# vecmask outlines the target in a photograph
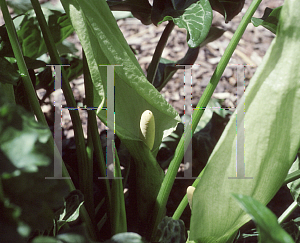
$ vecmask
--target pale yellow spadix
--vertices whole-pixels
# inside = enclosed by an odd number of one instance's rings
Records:
[[[192,210],[192,199],[194,191],[195,191],[195,187],[191,186],[190,185],[187,189],[187,196],[189,205]]]
[[[151,150],[152,150],[154,142],[155,136],[155,122],[153,113],[149,110],[145,110],[147,111],[144,111],[141,117],[140,123],[140,127],[141,133],[142,134],[141,138],[146,144],[149,148]]]

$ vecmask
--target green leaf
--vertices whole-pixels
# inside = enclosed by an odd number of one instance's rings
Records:
[[[45,144],[51,135],[48,129],[39,123],[37,123],[33,117],[24,111],[24,109],[18,106],[6,103],[3,97],[0,103],[0,148],[10,162],[11,164],[7,170],[0,171],[2,176],[5,173],[16,173],[16,171],[20,170],[28,172],[38,172],[38,166],[47,166],[50,162],[49,153]]]
[[[205,110],[194,132],[195,133],[199,132],[202,128],[203,129],[213,116],[213,113],[215,113],[224,118],[229,114],[231,114],[231,112],[224,109],[214,109],[216,110],[209,109],[205,109]],[[209,102],[208,101],[207,107],[221,107],[221,106],[217,99],[212,98]]]
[[[180,120],[178,113],[170,106],[159,92],[149,83],[137,61],[132,51],[129,47],[106,3],[106,2],[94,0],[90,1],[77,1],[63,0],[62,3],[72,22],[74,28],[78,35],[86,55],[94,87],[94,107],[98,107],[97,114],[104,123],[107,124],[106,110],[102,109],[105,103],[105,95],[107,88],[107,68],[99,65],[109,65],[107,64],[122,65],[114,68],[115,92],[115,130],[117,135],[122,141],[135,159],[137,170],[137,188],[139,197],[138,212],[144,224],[147,224],[147,217],[151,216],[150,212],[162,181],[164,174],[157,162],[155,157],[163,137],[170,134]],[[155,127],[155,139],[152,152],[141,139],[141,132],[139,126],[141,114],[146,110],[151,110],[154,115],[156,122],[161,125]],[[114,126],[109,128],[114,131]]]
[[[132,13],[128,11],[112,11],[112,13],[116,20],[122,19],[131,18],[133,17]]]
[[[66,182],[62,180],[46,180],[45,177],[50,176],[53,171],[53,166],[47,167],[39,167],[38,171],[33,173],[23,172],[16,173],[9,177],[6,175],[2,175],[2,181],[4,196],[9,199],[11,203],[20,207],[21,211],[20,219],[28,225],[29,225],[32,230],[38,230],[42,231],[49,230],[53,227],[53,220],[55,216],[54,212],[63,206],[63,198],[68,192],[68,188]]]
[[[24,57],[25,62],[28,69],[37,69],[43,67],[44,67],[48,64],[43,61],[27,57]],[[17,64],[16,67],[17,69]]]
[[[105,243],[143,243],[145,242],[139,234],[130,232],[125,232],[127,233],[121,233],[114,235],[111,239],[104,242]]]
[[[78,52],[78,49],[76,48],[74,43],[72,43],[66,39],[62,41],[62,43],[57,44],[56,49],[57,47],[58,52],[61,54],[67,54],[65,53],[72,54]]]
[[[164,170],[167,169],[174,155],[174,153],[179,142],[184,131],[184,124],[182,123],[178,123],[177,126],[176,130],[174,131],[168,136],[164,138],[160,146],[160,149],[158,153],[156,158],[160,165]]]
[[[3,200],[5,201],[0,200],[0,242],[21,242],[19,243],[27,242],[26,239],[29,236],[30,232],[30,227],[23,222],[20,218],[21,212],[21,208],[9,202],[7,198]],[[1,156],[0,154],[0,158],[1,160]],[[3,161],[0,162],[3,163]]]
[[[291,236],[292,236],[295,242],[299,242],[300,238],[300,219],[299,217],[297,218],[292,220],[286,223],[282,223],[282,228]]]
[[[65,223],[69,222],[72,222],[78,219],[79,217],[79,211],[81,206],[84,202],[84,197],[82,193],[78,190],[73,190],[75,191],[70,192],[68,196],[65,199],[63,212],[59,215],[58,223],[60,229]]]
[[[160,223],[158,226],[158,230],[160,231],[161,235],[159,241],[161,243],[170,243],[168,242],[177,243],[183,243],[186,241],[185,230],[185,226],[183,221],[179,219],[180,220],[175,220],[171,218],[173,217],[168,217],[166,216]]]
[[[35,237],[31,243],[100,243],[100,242],[91,240],[86,229],[83,225],[79,225],[79,226],[72,227],[66,230],[64,230],[64,233],[58,234],[56,237],[42,236]]]
[[[53,163],[50,162],[53,160],[53,151],[49,151],[47,144],[49,138],[51,134],[48,128],[36,122],[34,116],[18,106],[6,102],[5,94],[0,91],[0,176],[4,197],[7,202],[6,207],[13,207],[18,206],[21,210],[19,217],[13,225],[19,225],[24,222],[33,230],[39,230],[43,231],[48,230],[53,226],[54,212],[63,206],[63,198],[68,192],[68,187],[65,181],[61,180],[45,180],[45,177],[53,175]],[[21,230],[26,230],[26,226],[22,226]]]
[[[252,24],[256,27],[257,27],[260,25],[261,25],[272,32],[272,33],[276,34],[277,27],[279,19],[281,8],[282,10],[282,6],[279,7],[274,9],[272,9],[267,7],[262,18],[258,18],[252,17],[251,20]]]
[[[184,28],[188,31],[187,40],[189,47],[194,48],[198,47],[205,39],[210,29],[212,21],[213,16],[212,14],[212,10],[210,5],[209,0],[201,0],[192,4],[187,8],[184,11],[180,16],[176,17],[175,16],[179,11],[174,11],[171,16],[167,15],[163,18],[164,19],[157,24],[159,24],[165,21],[173,21],[180,28]]]
[[[294,243],[292,238],[285,230],[281,228],[277,221],[276,216],[265,206],[256,200],[251,197],[239,194],[232,193],[232,196],[238,201],[241,208],[248,213],[256,224],[259,234],[258,239],[259,237],[259,243],[263,242],[264,243]]]
[[[106,2],[112,11],[131,11],[132,15],[136,18],[140,20],[143,24],[147,25],[151,24],[151,10],[152,8],[148,1],[149,0],[107,0]]]
[[[32,58],[26,57],[24,57],[25,62],[28,69],[37,69],[43,67],[45,67],[47,63],[43,62],[45,61],[37,60]],[[9,61],[9,62],[13,64],[16,71],[18,70],[17,61],[14,57],[5,57],[5,59]]]
[[[295,202],[296,200],[299,206],[300,204],[300,196],[299,198],[300,192],[300,179],[297,179],[292,182],[288,183],[287,186],[290,190],[290,192]],[[289,171],[289,174],[297,172],[299,172],[300,164],[298,156],[295,162],[294,162]]]
[[[60,242],[56,239],[57,238],[46,236],[37,236],[39,237],[35,237],[32,242],[33,243],[62,243]]]
[[[221,136],[222,133],[228,120],[213,112],[211,119],[209,121],[204,128],[199,131],[194,133],[192,139],[193,171],[193,177],[197,177],[207,163],[208,159]]]
[[[190,231],[187,231],[188,236],[187,243],[198,243],[194,241],[191,241],[189,237],[190,235]]]
[[[233,236],[242,225],[249,221],[250,217],[241,210],[237,209],[237,203],[230,197],[230,193],[237,193],[250,196],[265,205],[271,200],[282,185],[293,162],[300,146],[300,115],[298,107],[300,106],[300,51],[299,47],[300,33],[300,25],[294,24],[300,22],[300,16],[298,12],[298,0],[286,0],[281,12],[278,32],[251,81],[237,109],[238,114],[244,113],[244,118],[236,122],[236,115],[232,116],[210,157],[202,177],[194,193],[190,233],[190,239],[199,242],[226,242]],[[227,178],[236,176],[236,159],[237,129],[244,131],[244,153],[245,175],[254,179],[231,179]],[[238,133],[240,140],[243,133]]]
[[[162,89],[168,82],[171,79],[178,69],[184,69],[184,67],[178,65],[187,63],[191,65],[194,64],[194,63],[198,56],[199,51],[199,47],[197,48],[189,48],[187,52],[184,57],[177,62],[168,60],[169,59],[161,58],[160,60],[154,81],[154,86],[158,89],[156,90],[161,91]]]
[[[47,49],[44,41],[42,35],[34,10],[29,10],[31,11],[26,12],[25,16],[22,21],[20,25],[20,30],[17,31],[18,36],[22,49],[24,56],[30,57],[32,58],[36,58],[40,56],[45,53],[46,53]],[[56,44],[60,43],[72,33],[73,33],[73,29],[69,19],[66,14],[62,14],[61,12],[42,8],[45,17],[51,33]]]
[[[210,0],[210,2],[212,9],[218,12],[223,15],[225,19],[225,23],[227,23],[233,19],[237,14],[239,14],[243,7],[245,3],[245,0]]]
[[[51,66],[46,66],[36,77],[36,82],[35,89],[37,90],[42,88],[47,90],[46,91],[50,93],[54,91],[54,78],[52,74]]]
[[[13,53],[13,52],[9,39],[7,31],[5,25],[2,25],[0,28],[0,56],[6,57],[10,57],[14,56]]]
[[[0,74],[0,82],[5,83],[16,85],[19,79],[20,79],[20,75],[11,63],[3,57],[0,57],[0,67],[1,65]]]
[[[76,78],[80,76],[83,72],[83,64],[82,59],[81,59],[74,55],[70,54],[66,54],[59,57],[61,58],[62,64],[68,65],[70,66],[64,67],[64,68],[66,72],[68,80],[71,81]]]
[[[83,65],[82,60],[74,55],[70,54],[66,54],[59,57],[63,65],[70,65],[68,66],[63,67],[67,75],[69,82],[78,77],[83,73]],[[46,66],[44,70],[40,72],[37,76],[35,87],[36,90],[43,88],[47,91],[46,95],[50,95],[54,90],[54,83],[55,79],[50,66]]]
[[[9,0],[11,1],[7,1],[7,5],[12,8],[14,9],[14,13],[19,14],[23,13],[31,9],[32,9],[32,5],[30,0]]]
[[[6,94],[6,99],[8,100],[5,100],[9,103],[15,104],[16,103],[15,100],[14,88],[13,85],[5,83],[1,83],[0,81],[0,90],[2,90],[2,92]]]

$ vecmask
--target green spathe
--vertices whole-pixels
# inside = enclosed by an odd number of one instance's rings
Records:
[[[206,169],[193,196],[193,204],[189,239],[198,242],[208,243],[213,242],[231,242],[237,230],[244,224],[250,220],[250,216],[240,209],[237,203],[229,194],[236,193],[250,196],[265,205],[271,200],[281,186],[292,164],[300,144],[300,115],[299,111],[300,103],[300,50],[299,46],[300,36],[300,15],[298,14],[299,2],[295,0],[286,0],[282,9],[276,36],[266,54],[261,65],[253,77],[245,94],[245,118],[237,125],[239,129],[245,129],[245,161],[245,176],[254,179],[227,179],[236,175],[236,116],[233,115],[210,158]],[[244,112],[244,104],[240,103],[236,112]]]

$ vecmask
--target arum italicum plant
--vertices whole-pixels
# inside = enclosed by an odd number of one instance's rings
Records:
[[[296,0],[286,0],[282,9],[276,35],[262,63],[253,77],[247,90],[209,159],[208,163],[196,182],[188,190],[188,197],[192,211],[189,241],[202,243],[215,242],[232,242],[239,228],[251,219],[238,205],[230,193],[241,194],[252,197],[265,205],[269,202],[281,186],[300,146],[300,129],[298,108],[300,104],[300,49],[298,45],[300,39],[299,16],[297,12],[299,5]],[[157,241],[157,226],[165,215],[165,207],[180,164],[184,154],[184,135],[180,141],[166,175],[155,159],[163,137],[171,133],[180,119],[177,113],[147,79],[117,25],[106,2],[94,0],[87,1],[71,0],[62,0],[63,7],[68,15],[84,49],[84,72],[88,107],[98,107],[97,114],[104,123],[108,124],[104,107],[108,87],[107,80],[114,80],[115,90],[115,129],[118,136],[134,158],[137,201],[137,224],[145,237],[153,242]],[[247,11],[223,56],[197,106],[205,108],[228,62],[260,1],[254,0]],[[93,218],[94,213],[91,174],[91,163],[86,158],[82,131],[78,131],[78,154],[82,154],[79,162],[80,178],[80,188],[84,193],[87,212],[84,216],[90,234],[96,241],[96,236]],[[106,179],[106,193],[107,214],[111,223],[111,234],[127,231],[123,186],[120,180],[113,180],[111,191]],[[245,176],[254,179],[228,179],[236,175],[236,141],[244,143]],[[37,0],[32,1],[45,37],[51,58],[59,63],[58,56],[43,20],[43,15]],[[205,16],[205,23],[211,24],[212,10],[208,0],[201,0],[191,7],[201,9]],[[96,121],[89,118],[94,125],[90,125],[89,134],[94,135],[92,142],[88,140],[88,154],[90,160],[93,145],[96,150],[99,145]],[[30,81],[27,74],[25,80],[38,120],[44,120]],[[194,111],[192,128],[188,128],[186,135],[194,131],[204,111],[200,109]],[[74,107],[69,86],[63,73],[63,87],[69,107]],[[20,51],[14,51],[20,70],[24,69],[22,73],[28,73]],[[187,203],[185,197],[172,218],[177,220]],[[116,177],[121,177],[120,164],[116,153]],[[111,79],[112,69],[104,66],[109,65],[123,65],[114,67],[114,79]],[[105,174],[105,163],[98,153],[100,164],[102,160],[102,174]],[[78,124],[78,115],[74,110],[72,119]],[[246,112],[236,125],[236,115]],[[197,39],[203,41],[210,27]],[[154,62],[150,70],[156,70],[158,64]],[[1,7],[5,7],[5,0],[0,0]],[[154,72],[148,75],[153,82]],[[8,29],[8,33],[13,33],[12,25]],[[75,186],[69,181],[70,190]],[[68,172],[64,169],[64,176],[68,176]],[[173,25],[170,21],[168,32]],[[9,37],[16,42],[16,37]],[[195,44],[194,39],[189,42]],[[176,6],[176,1],[171,2]]]
[[[281,13],[276,35],[262,62],[252,79],[244,95],[245,105],[245,112],[244,119],[239,121],[236,125],[236,113],[233,115],[209,159],[208,163],[193,196],[191,224],[189,239],[196,242],[231,242],[233,237],[241,226],[250,220],[250,216],[240,209],[235,199],[231,197],[231,193],[237,193],[250,196],[266,205],[273,197],[282,185],[293,162],[300,144],[300,115],[299,111],[300,103],[300,50],[299,46],[300,34],[300,27],[299,2],[295,0],[286,0],[284,4]],[[239,130],[245,130],[245,152],[244,156],[245,170],[245,176],[254,179],[228,179],[234,177],[236,173],[236,143],[239,135]],[[244,113],[244,102],[240,102],[235,112]],[[236,135],[236,126],[238,131]]]

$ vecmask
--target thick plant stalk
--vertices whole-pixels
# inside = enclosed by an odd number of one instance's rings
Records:
[[[189,239],[196,242],[231,242],[232,238],[240,227],[250,220],[250,216],[242,210],[231,196],[232,192],[252,197],[265,205],[270,201],[282,185],[293,162],[300,145],[300,115],[299,111],[300,101],[300,50],[299,46],[300,34],[300,17],[298,13],[299,1],[293,0],[286,0],[282,9],[276,36],[252,79],[242,99],[245,99],[245,114],[243,119],[236,121],[235,115],[232,117],[214,150],[211,156],[201,179],[193,195],[191,225]],[[245,170],[245,175],[254,179],[228,179],[236,174],[236,143],[240,133],[236,134],[236,125],[240,129],[245,130],[244,156]],[[237,113],[244,113],[244,105],[242,101],[237,108]]]

